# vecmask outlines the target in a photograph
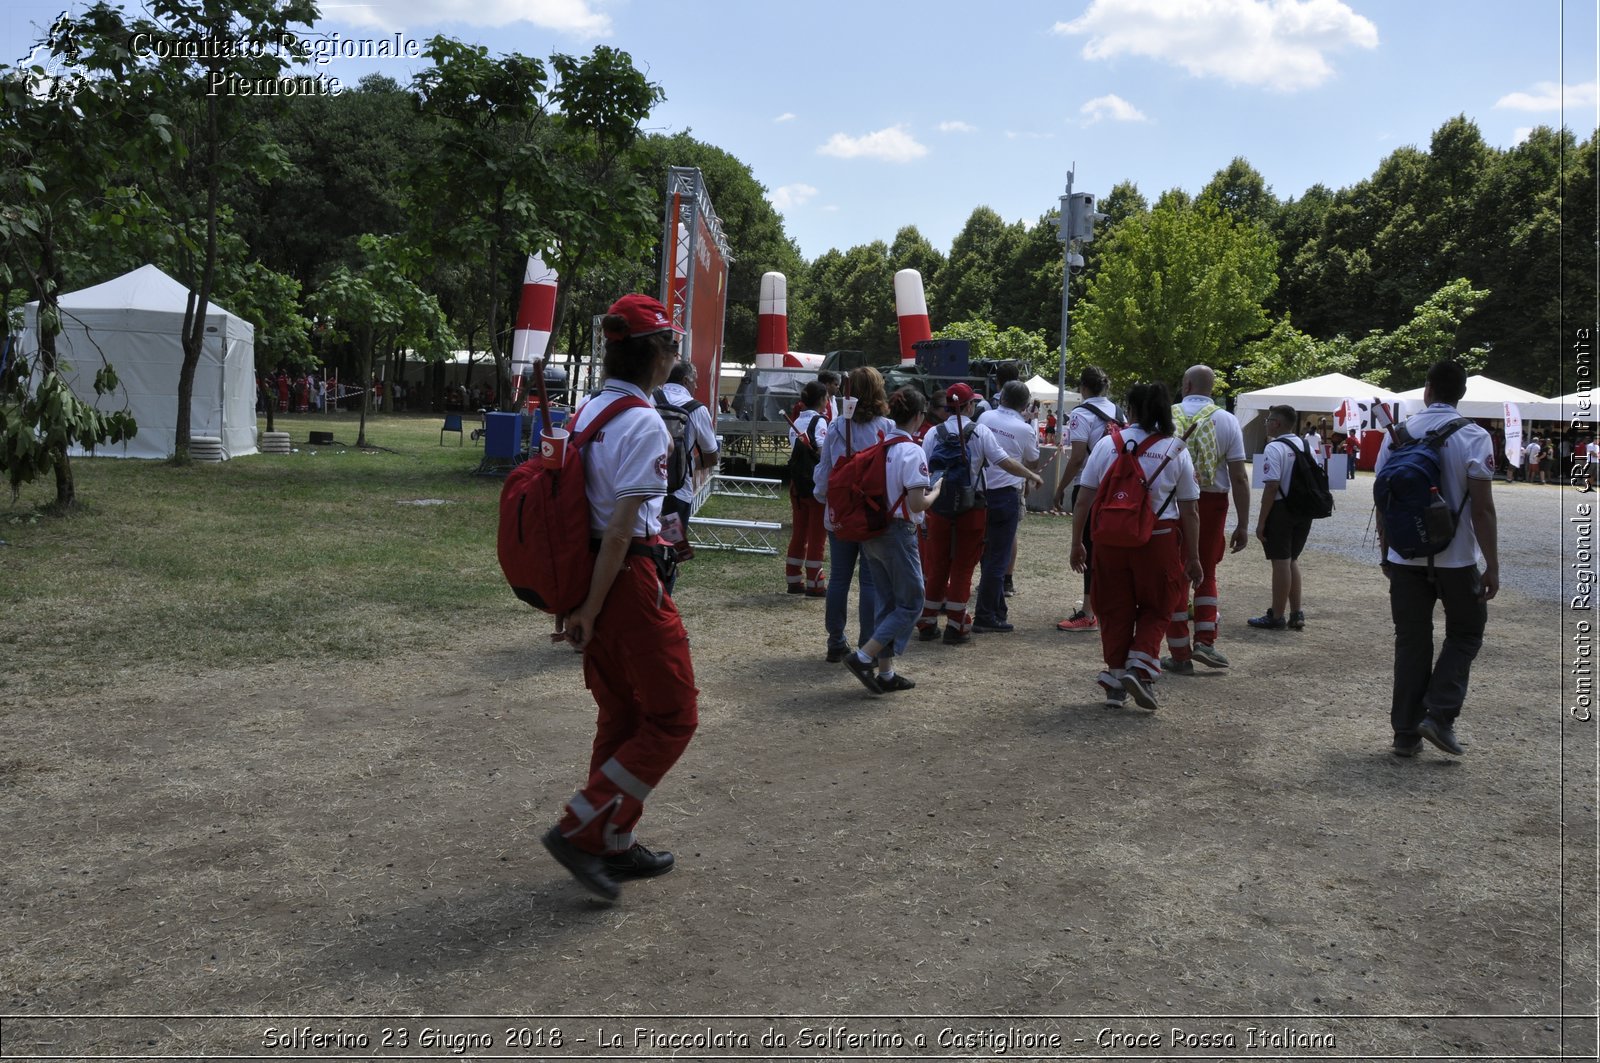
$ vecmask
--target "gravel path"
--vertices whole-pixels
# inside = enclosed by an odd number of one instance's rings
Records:
[[[1576,561],[1577,533],[1570,519],[1578,514],[1578,505],[1600,497],[1578,493],[1575,488],[1497,482],[1494,487],[1502,585],[1541,600],[1565,601],[1576,583],[1570,566]],[[1335,514],[1315,524],[1306,550],[1332,554],[1376,565],[1377,551],[1371,492],[1374,477],[1360,472],[1343,493],[1335,491]],[[1260,491],[1253,491],[1252,522],[1258,510]]]

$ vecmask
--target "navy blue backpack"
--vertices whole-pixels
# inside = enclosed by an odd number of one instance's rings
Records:
[[[1457,430],[1471,423],[1466,417],[1458,417],[1417,438],[1411,436],[1403,424],[1394,429],[1387,460],[1374,481],[1373,495],[1375,504],[1382,517],[1388,546],[1404,559],[1430,558],[1446,549],[1454,537],[1467,496],[1453,512],[1440,494],[1441,451],[1444,441]]]
[[[968,422],[958,435],[950,432],[945,424],[935,428],[936,442],[928,462],[930,474],[934,479],[942,479],[943,486],[931,507],[933,512],[946,517],[954,517],[976,508],[986,508],[986,500],[981,481],[974,483],[967,454],[967,445],[975,432],[977,422]]]

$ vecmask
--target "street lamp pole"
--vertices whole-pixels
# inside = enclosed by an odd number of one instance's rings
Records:
[[[1064,246],[1060,354],[1058,369],[1058,391],[1056,409],[1058,446],[1065,427],[1065,402],[1069,321],[1070,279],[1073,254],[1069,220],[1069,205],[1074,177],[1073,169],[1067,172],[1066,191],[1060,198],[1059,237]]]

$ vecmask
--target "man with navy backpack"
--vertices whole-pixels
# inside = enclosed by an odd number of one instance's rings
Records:
[[[1453,729],[1466,695],[1471,664],[1482,646],[1488,603],[1498,590],[1497,520],[1491,490],[1494,468],[1493,446],[1487,431],[1460,416],[1455,407],[1466,391],[1466,371],[1456,363],[1441,360],[1430,368],[1424,393],[1425,409],[1385,436],[1377,458],[1374,490],[1383,570],[1389,578],[1391,611],[1395,629],[1395,658],[1391,716],[1394,754],[1409,758],[1419,751],[1423,739],[1454,756],[1464,751]],[[1446,633],[1436,660],[1433,651],[1434,604],[1443,601]]]

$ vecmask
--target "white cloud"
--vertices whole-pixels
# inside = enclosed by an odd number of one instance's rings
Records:
[[[1514,92],[1502,97],[1494,103],[1495,108],[1534,112],[1554,112],[1562,110],[1563,106],[1574,108],[1593,108],[1600,99],[1600,83],[1593,81],[1564,87],[1556,82],[1537,82],[1531,92]]]
[[[1079,110],[1087,117],[1088,125],[1107,119],[1123,122],[1146,122],[1150,119],[1131,104],[1115,94],[1109,94],[1089,100]]]
[[[792,121],[796,119],[797,115],[791,112],[786,112],[772,119],[776,123],[782,123]]]
[[[800,207],[816,196],[820,190],[812,186],[802,183],[796,183],[779,187],[772,192],[768,198],[774,208],[784,212],[792,207]]]
[[[906,163],[925,156],[928,150],[908,133],[904,125],[898,125],[856,137],[837,132],[824,144],[817,149],[818,153],[846,159],[857,158],[872,158],[893,163]]]
[[[957,120],[940,122],[937,129],[943,133],[976,133],[978,128],[964,121]]]
[[[458,22],[474,26],[496,27],[521,22],[580,38],[603,37],[613,32],[610,17],[595,10],[591,0],[378,0],[372,3],[351,3],[335,1],[319,7],[328,17],[360,26],[371,26],[404,32],[448,22]]]
[[[1082,54],[1088,59],[1110,59],[1128,54],[1173,63],[1198,77],[1218,77],[1233,83],[1293,91],[1319,86],[1334,73],[1325,53],[1349,47],[1372,49],[1378,45],[1377,27],[1339,0],[1208,0],[1198,3],[1173,3],[1168,0],[1092,0],[1088,12],[1069,22],[1057,22],[1052,30],[1059,35],[1087,35]]]

